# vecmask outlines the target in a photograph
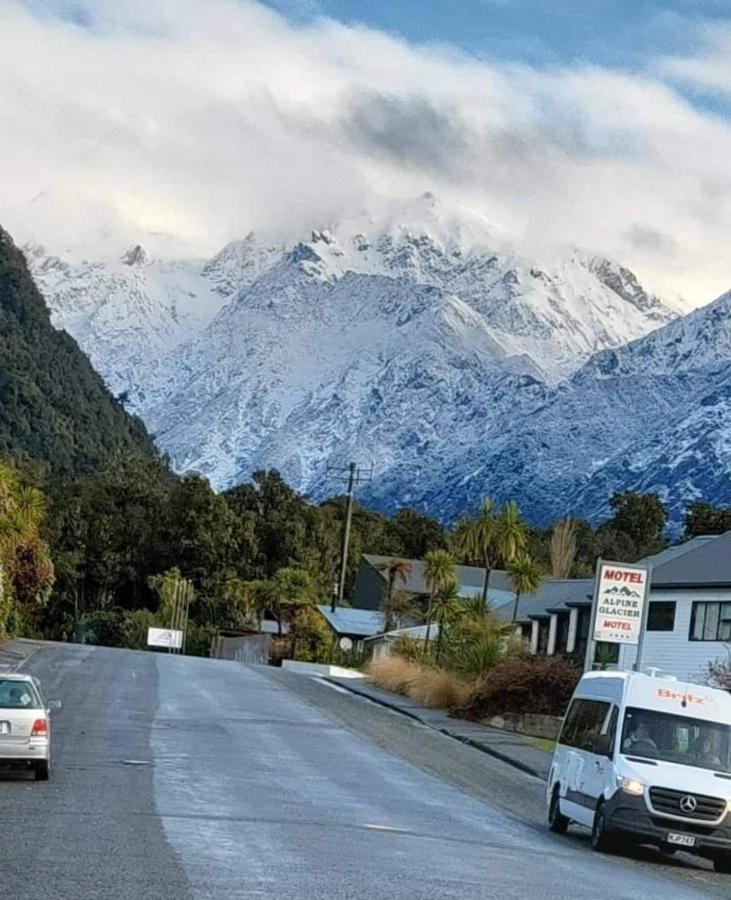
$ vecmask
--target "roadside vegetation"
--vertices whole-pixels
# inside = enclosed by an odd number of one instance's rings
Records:
[[[290,488],[275,470],[256,472],[250,482],[218,495],[203,476],[173,476],[166,460],[149,454],[122,453],[93,473],[58,475],[29,461],[0,461],[0,633],[137,648],[143,646],[149,625],[169,625],[168,584],[184,578],[192,587],[188,652],[207,654],[212,636],[222,631],[256,630],[264,617],[279,623],[278,653],[311,660],[358,664],[358,656],[340,650],[312,607],[329,601],[337,577],[345,502],[341,496],[317,504]],[[486,608],[491,570],[507,567],[517,593],[524,596],[540,578],[553,574],[572,577],[591,574],[597,554],[630,562],[664,545],[665,511],[657,496],[622,493],[611,498],[612,516],[595,530],[582,520],[539,530],[522,521],[514,504],[499,507],[486,500],[475,516],[461,518],[450,531],[433,518],[407,507],[388,517],[355,505],[345,597],[351,592],[359,559],[366,552],[386,557],[384,613],[393,628],[419,620],[429,626],[434,658],[414,660],[420,665],[449,672],[462,683],[471,683],[499,663],[504,636]],[[457,596],[455,565],[463,563],[487,566],[488,575],[479,596],[468,605]],[[697,502],[688,512],[687,535],[723,530],[729,513]],[[429,595],[421,608],[404,590],[410,559],[427,561]]]

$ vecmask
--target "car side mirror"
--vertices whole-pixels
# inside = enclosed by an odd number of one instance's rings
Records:
[[[603,735],[597,735],[592,742],[592,752],[599,755],[609,756],[611,748],[611,736],[607,734]]]
[[[58,710],[62,708],[62,704],[61,700],[56,699],[47,701],[47,708],[49,712],[54,709]]]

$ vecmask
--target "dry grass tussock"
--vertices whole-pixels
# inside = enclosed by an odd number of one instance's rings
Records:
[[[367,677],[376,685],[390,691],[404,695],[429,708],[450,710],[463,708],[471,701],[473,686],[453,673],[442,669],[433,668],[395,656],[387,658],[372,661],[367,668]]]

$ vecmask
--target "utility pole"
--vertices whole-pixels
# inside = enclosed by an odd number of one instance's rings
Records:
[[[337,594],[333,596],[333,602],[330,610],[334,612],[338,603],[343,604],[345,584],[350,538],[355,487],[362,482],[372,481],[373,465],[368,470],[359,468],[355,462],[351,462],[346,470],[340,469],[333,469],[329,470],[341,478],[347,477],[347,501],[343,532],[340,572]]]

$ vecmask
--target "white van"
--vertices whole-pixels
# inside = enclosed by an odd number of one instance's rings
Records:
[[[683,848],[713,860],[716,871],[731,873],[731,696],[726,692],[662,677],[622,672],[594,672],[583,675],[566,713],[553,758],[547,789],[550,830],[563,834],[572,821],[592,828],[591,843],[595,850],[618,849],[622,841],[657,845],[667,851]]]

